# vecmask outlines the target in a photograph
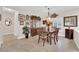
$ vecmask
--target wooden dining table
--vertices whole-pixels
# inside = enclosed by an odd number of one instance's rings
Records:
[[[46,33],[47,35],[47,42],[50,43],[51,46],[52,42],[51,38],[52,34],[55,34],[56,32],[57,31],[45,31],[42,33]],[[55,35],[54,35],[53,40],[54,38],[54,43],[56,43],[55,40]]]

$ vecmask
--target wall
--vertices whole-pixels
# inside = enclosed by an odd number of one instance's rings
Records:
[[[3,35],[12,34],[13,34],[14,30],[13,31],[14,27],[14,13],[12,13],[8,11],[3,11],[2,7],[0,7],[1,10],[0,10],[2,17],[1,18],[0,25],[1,23],[0,28],[2,29],[0,29]],[[11,26],[6,26],[5,23],[5,19],[9,17],[10,19],[11,17],[12,22]]]
[[[14,30],[14,14],[12,13],[7,12],[3,12],[2,19],[3,32],[4,35],[11,34],[15,33],[14,32],[13,28]],[[13,23],[9,26],[6,26],[5,23],[5,19],[8,19],[6,18],[10,18],[12,22]]]
[[[54,21],[57,22],[55,21],[60,22],[61,22],[61,28],[59,32],[59,36],[65,36],[65,28],[66,28],[68,27],[64,27],[63,24],[63,17],[68,16],[72,16],[77,15],[78,17],[78,21],[77,22],[78,26],[76,27],[71,27],[71,29],[74,29],[74,41],[78,48],[79,48],[79,10],[77,10],[73,11],[64,13]]]
[[[2,26],[1,25],[2,25],[0,20],[0,39],[1,41],[2,39]],[[0,13],[1,15],[2,13],[1,10],[2,11],[0,7]]]
[[[3,45],[3,35],[13,34],[14,32],[14,13],[9,12],[7,11],[3,11],[2,7],[0,7],[1,20],[0,23],[0,48],[2,43]],[[10,26],[6,26],[5,23],[5,19],[8,17],[10,17],[12,21],[12,25]]]
[[[18,16],[19,12],[14,10],[14,12],[9,11],[11,12],[8,11],[5,11],[1,8],[3,7],[0,7],[0,13],[2,16],[2,20],[0,22],[0,39],[1,39],[3,35],[12,34],[14,34],[17,38],[18,39],[24,38],[24,34],[21,32],[23,32],[22,29],[24,25],[22,26],[21,27],[18,20]],[[5,20],[7,17],[11,18],[12,22],[12,25],[10,26],[6,26],[5,24]]]
[[[22,29],[24,25],[20,25],[18,18],[18,16],[19,12],[17,11],[15,11],[15,14],[14,19],[15,17],[14,22],[14,34],[17,38],[18,39],[24,38],[25,37],[23,33],[23,30]]]
[[[78,16],[78,20],[79,18],[79,10],[74,10],[76,11],[68,12],[61,15],[63,16],[58,19],[61,19],[61,25],[62,23],[61,29],[62,30],[60,30],[62,35],[66,34],[65,33],[65,30],[64,32],[65,28],[66,28],[68,27],[64,27],[63,24],[63,17],[68,16],[72,16],[77,15]],[[78,22],[78,26],[76,27],[72,27],[70,28],[78,31],[79,27],[79,21]]]
[[[59,33],[58,35],[61,36],[66,36],[63,34],[65,34],[64,30],[63,21],[63,16],[59,15],[61,16],[59,16],[53,20],[53,26],[60,28]],[[56,25],[55,26],[55,24],[56,24]]]
[[[78,50],[79,48],[79,31],[76,31],[75,29],[74,34],[74,39],[76,46],[77,44]]]

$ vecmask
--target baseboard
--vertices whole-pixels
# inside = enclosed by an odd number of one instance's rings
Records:
[[[60,36],[65,37],[65,35],[57,35]]]
[[[17,39],[22,39],[26,37],[24,36],[23,34],[22,36],[18,36]]]

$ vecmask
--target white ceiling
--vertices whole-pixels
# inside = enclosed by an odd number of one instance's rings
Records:
[[[79,6],[51,6],[45,7],[47,6],[4,6],[10,8],[25,14],[39,14],[37,15],[42,14],[47,14],[48,10],[46,9],[49,7],[50,8],[50,12],[51,14],[55,12],[55,13],[60,14],[66,12],[74,11],[75,10],[79,9]]]

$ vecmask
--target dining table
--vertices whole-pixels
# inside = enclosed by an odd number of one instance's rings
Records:
[[[46,33],[47,35],[47,42],[51,44],[50,45],[52,44],[52,39],[51,41],[52,37],[51,39],[52,34],[54,34],[53,40],[54,38],[54,43],[56,43],[55,40],[55,35],[56,31],[45,31],[42,33]]]

